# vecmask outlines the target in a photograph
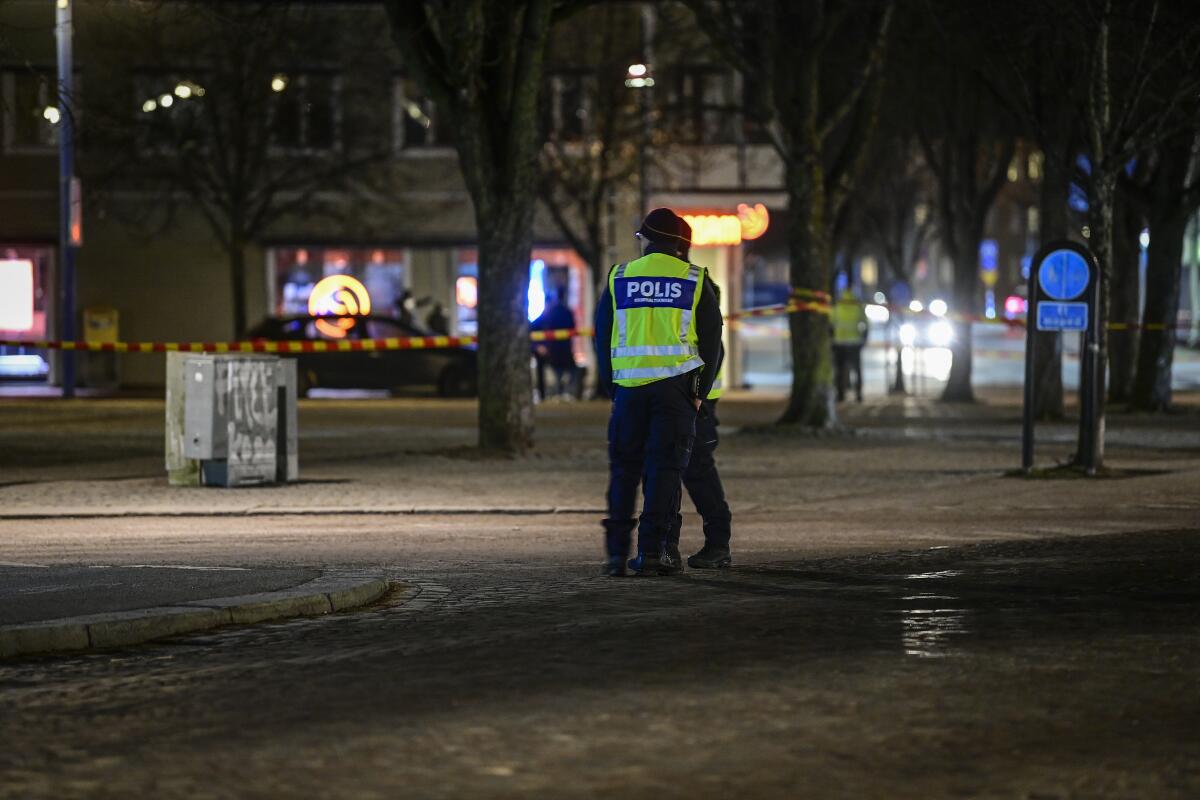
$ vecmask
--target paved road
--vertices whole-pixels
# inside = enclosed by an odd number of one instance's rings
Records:
[[[852,557],[750,563],[729,572],[672,579],[614,581],[591,577],[591,565],[411,563],[395,570],[419,589],[415,597],[349,615],[226,631],[107,655],[0,664],[0,797],[731,797],[1195,797],[1200,791],[1200,699],[1194,683],[1200,664],[1200,557],[1193,532],[999,543]]]

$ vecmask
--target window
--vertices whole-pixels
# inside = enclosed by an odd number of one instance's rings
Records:
[[[546,109],[550,119],[546,120],[550,136],[558,140],[572,142],[581,141],[592,131],[592,104],[595,91],[595,76],[582,74],[560,73],[550,77],[549,86],[549,103]]]
[[[731,72],[705,68],[681,68],[668,76],[664,92],[665,114],[668,125],[678,128],[680,140],[694,144],[732,144],[739,140],[742,115],[738,100],[740,92],[737,76]]]
[[[341,111],[341,76],[333,73],[278,73],[268,79],[273,93],[271,107],[272,145],[281,151],[304,152],[339,149],[341,144],[340,133]]]
[[[204,80],[194,73],[175,71],[143,70],[134,74],[134,114],[137,121],[137,144],[141,150],[163,152],[179,149],[195,148],[201,151],[207,148],[207,139],[202,128],[204,122],[202,105],[207,92]]]
[[[13,70],[0,73],[0,106],[4,113],[3,139],[5,152],[45,152],[54,150],[58,143],[57,129],[61,111],[57,107],[57,84],[53,70]]]
[[[436,110],[432,100],[424,96],[415,80],[398,75],[393,82],[393,147],[396,152],[441,146],[445,146],[449,141],[446,130],[437,124]]]

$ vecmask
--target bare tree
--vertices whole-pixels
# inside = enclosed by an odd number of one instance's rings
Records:
[[[533,422],[529,364],[527,298],[533,215],[537,201],[539,148],[538,95],[543,85],[545,56],[554,15],[568,10],[563,0],[446,0],[388,0],[385,4],[395,39],[406,66],[453,127],[460,165],[474,208],[479,240],[479,423],[481,448],[517,454],[532,446]]]
[[[833,237],[835,224],[863,168],[876,127],[894,5],[893,0],[767,0],[752,4],[739,0],[686,0],[715,49],[759,88],[770,138],[785,164],[789,210],[787,235],[790,252],[790,279],[794,291],[811,300],[811,292],[828,292],[832,285]],[[803,312],[790,314],[792,384],[789,400],[780,422],[824,428],[837,423],[833,404],[830,336],[827,318],[819,313]]]
[[[552,80],[572,82],[573,92],[544,92],[543,102],[550,105],[557,95],[561,105],[544,109],[543,115],[550,123],[542,150],[539,198],[567,241],[587,262],[594,287],[607,276],[606,251],[611,243],[604,223],[611,217],[614,194],[635,181],[646,147],[640,147],[644,122],[636,91],[625,85],[626,69],[639,55],[639,40],[629,36],[639,23],[639,17],[630,6],[602,5],[581,13],[556,33],[551,47],[576,63],[574,71],[553,76]],[[567,108],[565,97],[577,98],[577,104]]]
[[[240,337],[247,329],[246,284],[246,248],[283,218],[317,214],[332,218],[347,211],[346,194],[356,177],[389,151],[356,137],[359,104],[341,79],[344,62],[312,70],[311,47],[331,36],[329,21],[307,7],[264,0],[244,3],[182,3],[111,7],[114,24],[105,25],[103,47],[129,62],[156,65],[133,74],[134,96],[104,95],[102,108],[89,110],[91,141],[115,156],[91,161],[94,182],[108,189],[138,188],[153,197],[148,216],[166,225],[182,204],[201,214],[228,257],[231,286],[233,334]],[[343,33],[361,45],[368,34],[364,29]]]
[[[1163,411],[1170,408],[1172,399],[1171,380],[1181,286],[1184,239],[1189,218],[1200,208],[1200,140],[1194,132],[1183,131],[1164,140],[1151,156],[1150,175],[1145,197],[1150,239],[1147,254],[1145,303],[1134,382],[1130,398],[1131,407],[1143,411]]]
[[[953,269],[953,308],[956,314],[951,369],[942,399],[951,402],[973,402],[971,318],[979,311],[979,253],[988,215],[1003,184],[1017,147],[1014,128],[997,113],[998,101],[976,71],[961,68],[964,47],[969,47],[966,31],[974,22],[957,13],[935,14],[940,23],[928,41],[928,55],[920,62],[923,89],[917,133],[924,159],[935,179],[939,242]]]
[[[1138,154],[1158,144],[1179,129],[1194,126],[1200,107],[1200,22],[1191,3],[1180,0],[1092,0],[1072,7],[1070,22],[1090,46],[1085,123],[1085,138],[1090,158],[1089,195],[1090,243],[1100,264],[1101,279],[1099,376],[1103,376],[1107,358],[1111,295],[1114,272],[1114,208],[1119,175]],[[1094,420],[1081,419],[1076,461],[1091,472],[1103,466],[1104,453],[1104,395],[1100,391]]]

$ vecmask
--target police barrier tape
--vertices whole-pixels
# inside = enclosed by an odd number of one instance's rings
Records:
[[[370,339],[314,340],[256,340],[225,342],[128,342],[102,343],[81,341],[0,339],[0,346],[91,352],[143,353],[189,352],[216,353],[267,353],[286,354],[438,349],[465,347],[478,344],[478,336],[419,336]],[[827,315],[831,313],[830,295],[816,290],[794,289],[789,303],[746,309],[726,315],[725,319],[732,322],[760,317],[776,316],[797,312],[817,313]],[[545,331],[531,331],[530,341],[564,341],[578,336],[587,337],[595,333],[590,327]],[[1025,328],[1025,320],[999,320],[970,315],[947,313],[941,319]],[[1170,326],[1160,323],[1108,323],[1109,331],[1144,330],[1164,330]],[[927,310],[915,312],[906,307],[883,305],[892,314],[938,317]],[[1180,330],[1189,329],[1185,323],[1173,326]]]

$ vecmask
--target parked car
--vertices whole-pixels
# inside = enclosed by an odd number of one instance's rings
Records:
[[[477,362],[475,349],[466,347],[299,353],[285,355],[298,360],[298,390],[302,397],[314,388],[351,388],[401,390],[419,389],[430,390],[447,397],[468,397],[477,395]],[[430,332],[405,324],[394,318],[370,315],[350,317],[308,317],[268,318],[248,332],[250,339],[300,341],[333,341],[433,336]]]

